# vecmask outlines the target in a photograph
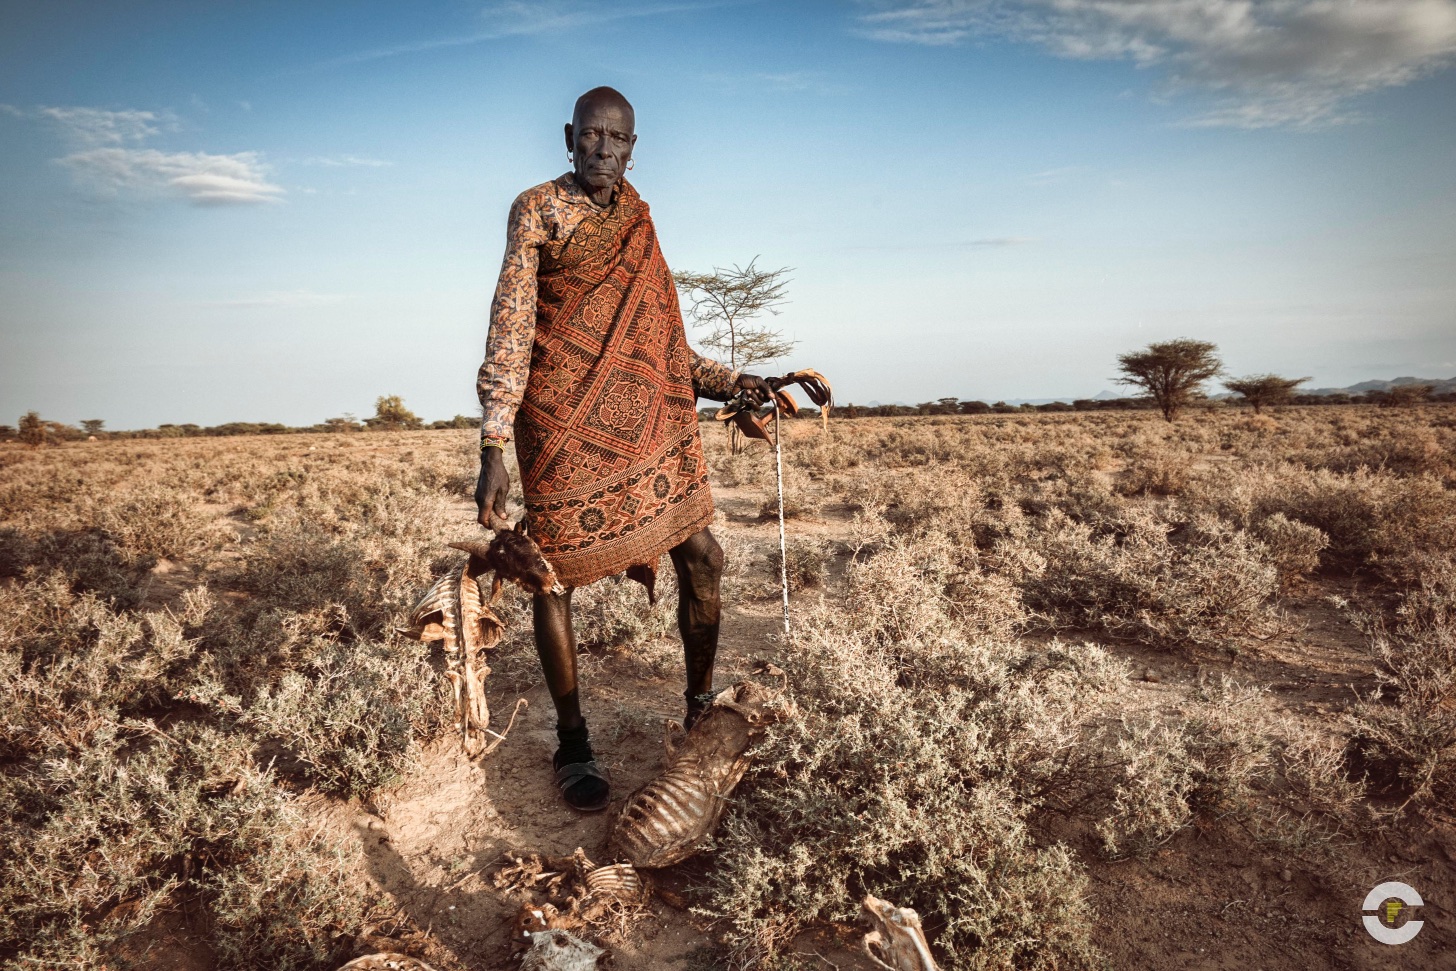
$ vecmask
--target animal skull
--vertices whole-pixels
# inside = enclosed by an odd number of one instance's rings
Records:
[[[863,950],[875,965],[888,971],[939,971],[930,953],[917,912],[909,908],[896,908],[892,904],[868,894],[861,904],[872,928],[862,939]]]
[[[531,934],[532,942],[521,963],[521,971],[592,971],[596,968],[598,959],[605,953],[604,949],[590,944],[564,929],[553,929]]]

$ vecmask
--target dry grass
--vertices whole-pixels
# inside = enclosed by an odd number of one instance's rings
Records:
[[[1287,409],[1269,417],[1198,411],[1174,426],[1140,413],[981,416],[790,424],[785,470],[799,523],[849,509],[849,543],[802,537],[789,547],[790,582],[800,602],[795,645],[781,660],[802,718],[774,729],[723,830],[700,909],[718,917],[737,965],[791,962],[794,934],[817,924],[849,921],[866,891],[919,909],[946,968],[1095,968],[1086,860],[1150,854],[1193,826],[1234,827],[1293,852],[1319,852],[1383,814],[1423,812],[1456,796],[1456,428],[1449,407],[1396,411],[1357,407]],[[458,534],[475,469],[469,432],[436,432],[0,447],[0,801],[10,824],[0,834],[0,957],[26,967],[110,967],[166,911],[196,915],[221,966],[333,967],[374,906],[341,852],[299,826],[298,797],[309,790],[367,799],[409,767],[447,709],[427,653],[393,632],[424,585],[458,558],[441,541]],[[1239,664],[1262,640],[1290,629],[1289,606],[1324,583],[1357,581],[1379,688],[1317,730],[1279,714]],[[590,656],[633,654],[655,675],[676,670],[671,569],[652,608],[634,585],[605,582],[577,593],[578,636]],[[1190,664],[1218,658],[1227,671],[1181,689],[1173,708],[1129,704],[1137,650]],[[522,598],[502,605],[511,635],[491,659],[496,679],[521,688],[539,677]],[[729,597],[771,605],[778,591],[747,568],[778,563],[725,523]],[[772,489],[762,447],[731,457],[712,430],[706,437],[715,484]]]

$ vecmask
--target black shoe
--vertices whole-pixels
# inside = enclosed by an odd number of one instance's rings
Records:
[[[587,761],[562,764],[553,759],[555,769],[554,782],[561,790],[564,799],[569,806],[581,812],[597,812],[606,808],[610,800],[610,781],[606,770],[593,759]]]
[[[595,812],[606,808],[610,798],[610,781],[606,772],[596,761],[590,745],[587,725],[583,722],[573,729],[563,729],[558,726],[557,733],[560,746],[553,757],[554,779],[568,805],[581,812]]]

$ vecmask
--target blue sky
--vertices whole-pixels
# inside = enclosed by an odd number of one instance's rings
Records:
[[[639,136],[633,180],[651,205],[669,264],[682,270],[748,262],[793,267],[790,300],[774,323],[801,342],[787,366],[814,366],[832,378],[842,401],[1083,396],[1110,387],[1117,353],[1180,335],[1215,341],[1232,373],[1275,371],[1330,386],[1376,377],[1456,375],[1456,0],[894,0],[830,3],[241,3],[237,4],[2,2],[0,16],[0,423],[32,408],[57,421],[101,417],[113,428],[249,420],[307,424],[347,412],[369,415],[379,394],[398,394],[427,419],[471,412],[509,204],[517,192],[567,170],[561,127],[581,90],[610,83],[635,103]]]

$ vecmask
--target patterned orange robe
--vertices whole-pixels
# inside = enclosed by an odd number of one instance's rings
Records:
[[[713,508],[697,425],[696,396],[727,397],[738,374],[695,353],[687,344],[675,287],[659,248],[648,207],[629,183],[622,181],[609,208],[578,211],[570,233],[552,232],[535,247],[534,315],[524,387],[510,361],[525,349],[520,333],[498,325],[512,254],[509,246],[495,305],[491,336],[478,383],[486,410],[484,435],[499,434],[505,405],[520,401],[513,425],[529,529],[565,585],[577,586],[642,565],[653,570],[661,554],[712,522]],[[542,227],[551,221],[527,190],[512,208],[512,227],[519,229],[533,208]],[[552,189],[585,196],[569,175],[537,189]]]

